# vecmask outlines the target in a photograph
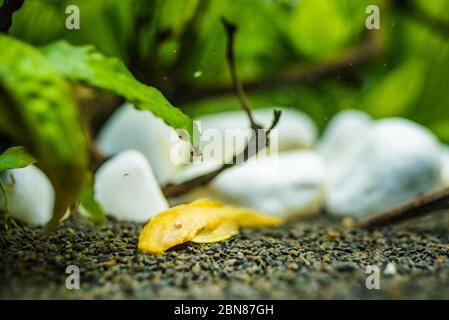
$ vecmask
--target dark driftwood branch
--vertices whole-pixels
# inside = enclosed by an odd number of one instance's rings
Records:
[[[362,44],[343,53],[333,57],[313,62],[301,63],[291,66],[286,70],[279,73],[268,78],[251,82],[245,83],[245,92],[253,92],[271,89],[287,85],[297,84],[306,81],[313,81],[320,78],[348,74],[353,68],[372,60],[382,55],[384,51],[384,46],[381,38],[380,31],[373,30],[369,32],[367,39]],[[187,102],[192,101],[206,97],[211,97],[234,93],[235,87],[223,86],[221,87],[211,87],[187,90],[181,95],[175,98],[179,102]]]
[[[449,209],[449,189],[445,189],[445,190],[421,196],[417,197],[405,204],[376,215],[360,222],[358,225],[363,228],[375,228],[397,223],[419,217],[442,210]]]
[[[8,32],[9,29],[12,23],[12,17],[14,13],[15,12],[20,9],[24,2],[24,0],[5,0],[3,4],[0,8],[0,32],[4,32],[4,33]]]
[[[205,185],[211,181],[222,172],[240,162],[245,161],[265,148],[269,143],[269,136],[270,132],[279,122],[281,114],[280,110],[274,110],[274,117],[271,126],[265,130],[260,125],[255,122],[250,104],[247,98],[241,82],[238,76],[234,52],[234,37],[237,27],[222,18],[222,22],[227,32],[228,40],[227,59],[234,88],[241,104],[246,113],[251,124],[252,136],[246,147],[241,153],[234,155],[232,161],[224,164],[219,168],[211,172],[184,182],[180,184],[168,184],[163,188],[163,192],[166,197],[173,197],[181,195],[190,191],[197,187]]]

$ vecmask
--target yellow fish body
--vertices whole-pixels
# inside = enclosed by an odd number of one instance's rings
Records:
[[[218,242],[229,238],[238,233],[239,227],[262,227],[279,225],[282,221],[280,218],[262,215],[249,209],[226,206],[217,201],[206,199],[201,199],[188,204],[180,205],[167,210],[150,219],[140,234],[138,246],[139,250],[152,254],[161,254],[171,247],[190,241],[200,243]]]

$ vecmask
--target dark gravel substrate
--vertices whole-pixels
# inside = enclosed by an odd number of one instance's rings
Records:
[[[161,299],[230,299],[379,298],[440,298],[449,299],[449,214],[441,213],[415,222],[371,232],[342,227],[340,223],[321,216],[308,221],[292,222],[283,227],[259,230],[242,230],[241,234],[227,241],[208,245],[189,244],[175,249],[162,256],[152,256],[137,252],[136,247],[141,225],[110,220],[101,230],[93,227],[81,217],[73,217],[58,230],[48,236],[41,235],[39,229],[24,227],[9,234],[0,232],[0,298],[19,298],[100,299],[104,298]],[[382,271],[390,261],[395,264],[397,272],[393,275],[380,274],[380,290],[369,290],[365,287],[366,265],[378,265]],[[81,290],[68,290],[65,286],[65,267],[72,264],[79,266],[81,274]]]

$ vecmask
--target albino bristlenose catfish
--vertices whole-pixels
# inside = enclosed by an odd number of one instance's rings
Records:
[[[151,254],[161,254],[170,248],[189,241],[200,243],[208,243],[221,241],[229,238],[238,233],[239,227],[243,227],[252,228],[274,226],[278,225],[282,222],[282,218],[263,215],[246,208],[239,208],[232,206],[225,206],[221,203],[217,201],[206,199],[201,199],[188,204],[179,205],[162,212],[150,219],[142,231],[139,238],[138,249]]]

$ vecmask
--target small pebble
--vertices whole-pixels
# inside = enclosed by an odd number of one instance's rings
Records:
[[[384,274],[388,276],[392,276],[396,274],[397,272],[395,264],[390,262],[390,264],[389,262],[385,268],[384,273]]]

